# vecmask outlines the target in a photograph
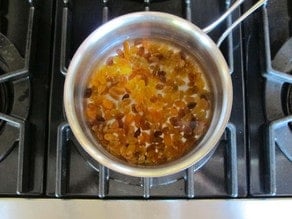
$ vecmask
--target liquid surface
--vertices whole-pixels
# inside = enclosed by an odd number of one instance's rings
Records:
[[[210,90],[202,69],[194,57],[186,53],[180,48],[163,41],[151,39],[138,39],[134,41],[125,41],[121,48],[117,50],[115,55],[108,57],[104,64],[95,68],[93,73],[88,81],[84,95],[85,101],[85,117],[92,133],[104,148],[113,155],[132,164],[151,166],[168,162],[177,159],[193,148],[205,133],[210,123],[212,104]]]

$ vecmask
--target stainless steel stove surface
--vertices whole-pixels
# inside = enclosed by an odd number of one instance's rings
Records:
[[[116,200],[160,200],[210,200],[216,198],[220,200],[280,196],[292,197],[292,84],[292,75],[291,0],[272,0],[255,13],[229,35],[220,48],[228,63],[234,89],[234,99],[231,118],[214,154],[202,167],[192,166],[186,170],[170,176],[155,178],[141,178],[122,175],[92,161],[77,142],[66,120],[63,104],[63,89],[67,68],[74,53],[85,38],[94,30],[112,18],[131,12],[149,10],[167,12],[185,18],[202,28],[211,23],[229,8],[232,2],[228,0],[195,0],[191,1],[161,0],[84,0],[26,1],[9,0],[0,2],[0,165],[0,197],[35,197],[47,200],[89,198],[101,203]],[[256,1],[246,0],[241,8],[236,10],[226,21],[209,34],[215,42],[227,27]],[[273,19],[276,15],[280,19]]]

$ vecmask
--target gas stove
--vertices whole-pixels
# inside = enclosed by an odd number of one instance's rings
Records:
[[[229,123],[213,155],[202,167],[192,166],[186,170],[166,177],[150,178],[131,177],[113,171],[101,165],[96,165],[82,149],[72,133],[65,116],[63,104],[63,88],[68,66],[74,53],[81,43],[93,30],[114,17],[136,11],[160,11],[170,13],[184,18],[203,28],[210,24],[231,6],[232,0],[179,1],[173,0],[156,1],[122,0],[88,0],[22,1],[11,0],[1,2],[0,51],[0,197],[26,197],[43,198],[48,200],[64,198],[69,199],[86,198],[102,200],[176,200],[180,199],[195,200],[253,198],[279,196],[292,196],[292,152],[290,147],[292,143],[292,122],[291,29],[291,4],[286,0],[270,1],[230,34],[220,48],[229,66],[234,92],[232,112]],[[218,40],[223,31],[256,1],[245,1],[242,7],[234,12],[222,24],[209,34],[214,41]],[[276,15],[280,20],[271,19]]]
[[[108,169],[100,165],[95,165],[85,153],[80,152],[81,148],[72,134],[63,112],[62,89],[68,65],[74,53],[82,41],[96,28],[113,17],[136,11],[147,10],[158,10],[174,14],[193,21],[199,20],[201,26],[207,25],[212,19],[200,19],[203,14],[213,14],[217,17],[229,7],[230,2],[218,2],[207,9],[202,5],[196,5],[189,2],[167,1],[142,2],[136,1],[103,1],[98,2],[94,1],[80,2],[76,1],[66,2],[58,1],[56,7],[56,28],[54,46],[55,55],[52,78],[51,108],[52,116],[50,121],[49,146],[48,162],[47,195],[61,197],[88,197],[111,198],[139,198],[143,199],[160,198],[166,199],[177,198],[220,197],[243,197],[247,195],[245,130],[245,113],[243,85],[242,48],[239,42],[241,31],[236,31],[231,35],[222,48],[230,66],[230,73],[235,75],[233,82],[237,89],[234,95],[238,102],[234,107],[230,121],[214,155],[209,162],[201,168],[193,166],[186,170],[170,176],[155,178],[140,178],[123,175]],[[223,31],[219,29],[212,33],[212,38],[216,39]],[[234,17],[240,15],[238,10]]]
[[[50,5],[44,2],[41,6],[31,1],[11,1],[1,1],[0,14],[1,18],[0,23],[0,100],[0,163],[0,192],[1,196],[39,196],[43,194],[45,177],[44,168],[46,160],[45,156],[47,144],[47,123],[49,96],[49,70],[50,60],[49,55],[50,47],[49,43],[43,42],[50,42],[50,35],[51,27],[49,24],[51,7],[47,7],[48,11],[41,15],[39,9]],[[42,19],[45,15],[46,19]]]

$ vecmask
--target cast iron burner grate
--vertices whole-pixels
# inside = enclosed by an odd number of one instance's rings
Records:
[[[25,0],[21,1],[17,0],[7,0],[5,1],[0,1],[0,42],[0,118],[1,122],[0,141],[0,197],[10,197],[31,196],[44,197],[44,191],[46,186],[45,179],[45,159],[47,144],[49,91],[50,83],[51,45],[53,34],[53,7],[56,1],[50,0]]]
[[[0,113],[5,113],[5,115],[8,111],[8,93],[7,86],[4,84],[0,84]],[[4,121],[2,120],[0,120],[0,134],[2,129],[2,128],[4,124]]]
[[[25,46],[26,50],[25,49],[24,59],[17,48],[18,41],[13,37],[9,38],[4,34],[0,33],[0,168],[1,172],[0,177],[0,182],[4,182],[4,184],[0,184],[0,194],[20,194],[25,193],[28,189],[28,181],[26,177],[28,176],[28,162],[26,146],[25,142],[29,139],[26,132],[28,124],[26,122],[29,113],[30,97],[30,81],[28,75],[28,68],[31,40],[31,34],[28,30],[27,38]],[[32,26],[32,21],[28,19],[28,27]],[[31,19],[32,19],[32,11],[31,14]]]
[[[265,77],[263,89],[264,102],[263,103],[264,123],[261,128],[257,125],[261,123],[261,114],[256,114],[261,107],[255,106],[248,110],[255,112],[250,112],[251,134],[250,148],[252,148],[250,157],[253,159],[251,163],[250,190],[252,195],[260,196],[263,195],[273,196],[280,195],[284,196],[291,195],[292,191],[290,185],[292,181],[291,172],[292,174],[292,149],[291,145],[292,131],[291,127],[292,117],[291,113],[292,109],[292,86],[291,63],[292,39],[287,36],[273,59],[271,55],[271,46],[279,38],[272,38],[273,34],[269,32],[287,31],[289,25],[276,25],[272,30],[269,20],[273,24],[273,19],[268,19],[274,16],[269,16],[272,10],[277,10],[272,6],[276,6],[276,4],[287,5],[287,1],[282,0],[280,1],[271,1],[270,4],[264,6],[262,11],[263,21],[264,51],[266,68],[262,75]],[[288,24],[290,19],[286,14],[290,12],[284,10],[278,16],[288,18],[284,20]],[[258,92],[257,88],[253,87],[253,82],[249,80],[252,85],[250,91],[259,95],[262,91]],[[260,131],[255,132],[256,125]],[[260,115],[260,116],[253,118],[253,115]],[[254,101],[252,96],[250,102]],[[258,139],[264,138],[262,142]],[[253,119],[257,120],[255,124]],[[261,146],[257,143],[263,143]],[[264,133],[260,133],[263,129]]]
[[[62,98],[64,81],[68,65],[74,53],[84,39],[96,28],[114,17],[136,11],[159,11],[173,14],[191,21],[198,26],[204,27],[225,11],[230,4],[230,0],[222,0],[218,1],[206,0],[205,4],[201,4],[200,0],[194,1],[177,1],[173,0],[155,1],[134,1],[130,0],[116,1],[111,0],[105,1],[87,1],[73,0],[67,1],[57,0],[56,5],[56,20],[53,61],[49,123],[49,133],[47,175],[47,195],[55,197],[88,197],[111,198],[187,198],[210,197],[242,197],[247,194],[246,179],[245,117],[243,91],[243,85],[241,33],[237,30],[232,33],[223,44],[221,48],[230,68],[234,86],[238,88],[234,94],[234,98],[238,104],[234,105],[232,115],[225,133],[212,157],[199,169],[193,166],[186,170],[168,177],[148,178],[132,177],[115,172],[88,158],[74,137],[64,115]],[[227,26],[241,14],[239,9],[229,18],[225,24]],[[219,28],[210,34],[214,40],[218,39],[223,30]]]
[[[19,140],[17,136],[18,136],[19,131],[17,127],[15,127],[14,120],[22,119],[26,119],[28,114],[29,104],[29,100],[30,88],[29,79],[23,75],[24,77],[19,79],[15,76],[21,71],[25,64],[24,59],[23,59],[14,45],[7,37],[0,33],[0,67],[1,71],[0,80],[0,136],[0,161],[4,160],[9,154],[13,149],[15,142]]]
[[[6,92],[7,94],[5,86],[2,84],[0,84],[0,112],[2,113],[6,112],[7,106],[6,101],[7,103],[6,99],[7,99],[6,97],[6,95],[7,97]]]

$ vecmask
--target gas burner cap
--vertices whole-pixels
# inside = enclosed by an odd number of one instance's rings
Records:
[[[267,80],[265,93],[266,97],[266,106],[267,118],[271,121],[284,118],[285,117],[292,114],[292,84],[284,80],[279,81]],[[292,38],[290,38],[281,48],[276,55],[272,63],[273,68],[278,71],[288,73],[286,74],[291,74],[292,70]],[[289,141],[291,135],[292,125],[289,121],[288,124],[286,122],[281,124],[283,126],[273,129],[275,136],[275,141],[280,149],[287,158],[291,161],[292,157],[292,153],[291,146]],[[282,121],[281,119],[277,121]]]
[[[291,114],[292,112],[292,99],[291,101],[292,93],[292,85],[288,83],[284,80],[270,80],[268,79],[265,84],[265,104],[266,116],[269,121],[277,120]],[[286,41],[277,53],[272,62],[272,67],[276,70],[283,73],[292,74],[292,37]]]

